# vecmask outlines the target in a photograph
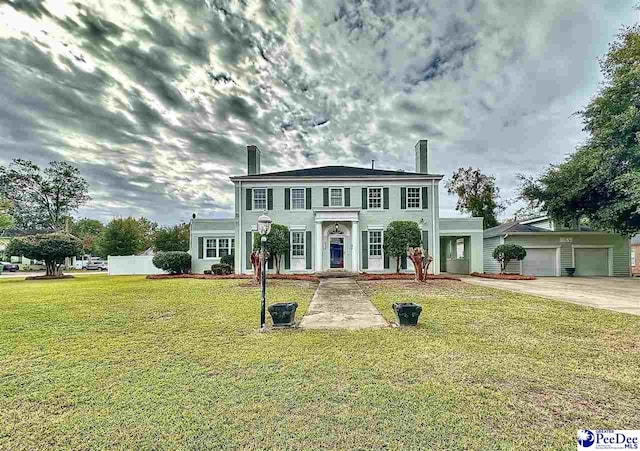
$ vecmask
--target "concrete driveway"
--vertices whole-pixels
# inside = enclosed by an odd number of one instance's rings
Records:
[[[557,278],[553,277],[545,277],[530,281],[518,281],[486,279],[463,275],[462,280],[469,283],[514,291],[575,303],[587,306],[612,310],[631,314],[640,315],[640,278],[577,277],[572,278],[564,277]]]

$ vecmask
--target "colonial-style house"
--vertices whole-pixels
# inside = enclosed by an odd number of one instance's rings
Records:
[[[439,210],[439,184],[443,176],[432,171],[427,140],[420,140],[415,146],[415,168],[413,172],[342,166],[329,166],[265,173],[260,170],[260,150],[254,145],[247,146],[247,175],[230,177],[235,187],[235,217],[227,219],[194,219],[191,224],[192,271],[201,273],[227,254],[234,254],[236,273],[248,273],[252,271],[250,259],[259,216],[266,212],[275,223],[286,225],[290,232],[291,249],[284,259],[283,272],[305,273],[331,271],[362,272],[395,272],[396,260],[384,253],[385,230],[393,220],[415,220],[422,232],[422,245],[434,259],[429,272],[437,274],[442,271],[465,274],[483,271],[482,243],[483,237],[482,218],[441,218]],[[400,262],[403,272],[413,270],[405,257]]]

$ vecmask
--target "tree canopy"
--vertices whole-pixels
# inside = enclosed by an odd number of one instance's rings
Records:
[[[581,113],[588,140],[563,162],[549,167],[543,174],[536,178],[521,176],[521,197],[534,207],[541,207],[556,221],[566,224],[574,224],[585,220],[594,228],[632,235],[640,230],[640,114],[638,100],[640,96],[640,26],[624,28],[610,48],[600,66],[606,80],[600,90]]]
[[[504,208],[499,198],[499,189],[496,184],[495,177],[482,174],[479,169],[470,168],[460,168],[454,172],[450,180],[446,182],[445,186],[450,194],[456,194],[458,198],[456,210],[468,213],[475,217],[484,217],[484,228],[489,228],[498,225],[497,215]]]
[[[83,246],[83,252],[87,254],[96,255],[98,254],[97,244],[97,240],[104,227],[104,225],[98,220],[85,218],[72,222],[71,229],[70,228],[71,234],[82,240]]]
[[[14,223],[13,217],[9,213],[12,205],[9,200],[0,198],[0,232],[1,232],[12,227]]]
[[[62,230],[66,217],[90,200],[88,193],[88,183],[80,174],[79,170],[66,162],[51,162],[48,167],[43,170],[31,161],[19,159],[15,159],[7,166],[0,166],[0,195],[11,201],[10,215],[14,218],[17,227],[24,229],[47,230]]]
[[[156,229],[153,235],[152,242],[153,248],[155,252],[185,251],[189,250],[190,229],[189,224],[183,223],[172,227],[161,227]]]
[[[494,250],[492,255],[494,259],[500,263],[500,270],[502,274],[504,274],[507,266],[510,261],[514,260],[519,261],[524,259],[527,254],[526,249],[519,245],[513,244],[502,244],[497,246]]]
[[[46,276],[53,276],[58,274],[61,266],[64,262],[65,258],[77,256],[82,251],[82,244],[81,240],[70,234],[62,232],[54,232],[56,233],[41,234],[12,239],[7,247],[6,254],[9,255],[24,256],[28,258],[45,262],[46,272]]]
[[[288,227],[280,224],[272,224],[270,233],[267,236],[267,240],[265,244],[266,251],[275,259],[276,271],[279,275],[280,271],[281,257],[290,252],[290,236]],[[256,251],[260,250],[260,242],[261,236],[255,233],[253,246]]]
[[[384,254],[396,258],[396,272],[400,271],[400,259],[407,256],[407,252],[409,248],[417,247],[421,247],[421,231],[418,223],[411,221],[392,221],[387,227],[384,233]]]
[[[140,253],[147,249],[147,239],[145,235],[145,229],[148,221],[144,220],[141,225],[141,220],[131,217],[126,218],[116,218],[106,225],[98,237],[96,245],[99,255],[103,257],[123,255],[135,255]]]

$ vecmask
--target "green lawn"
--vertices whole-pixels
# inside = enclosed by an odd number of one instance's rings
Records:
[[[391,302],[411,299],[424,305],[420,326],[416,329],[393,328],[361,331],[280,331],[258,334],[259,292],[245,280],[146,280],[141,277],[89,276],[60,281],[0,280],[0,449],[45,448],[343,448],[500,449],[522,448],[575,449],[576,428],[640,429],[640,318],[450,281],[434,281],[425,286],[406,281],[360,282],[384,315],[392,320]],[[269,301],[297,300],[304,313],[315,288],[315,283],[269,281]]]

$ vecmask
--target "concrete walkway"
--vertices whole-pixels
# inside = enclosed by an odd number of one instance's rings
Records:
[[[306,329],[353,329],[385,327],[387,323],[356,282],[350,278],[330,278],[321,280],[307,312],[303,317],[299,327]]]
[[[535,295],[597,308],[607,309],[630,314],[640,315],[640,279],[605,277],[542,277],[532,281],[502,280],[487,279],[470,276],[461,276],[463,281],[477,285],[486,286]]]

